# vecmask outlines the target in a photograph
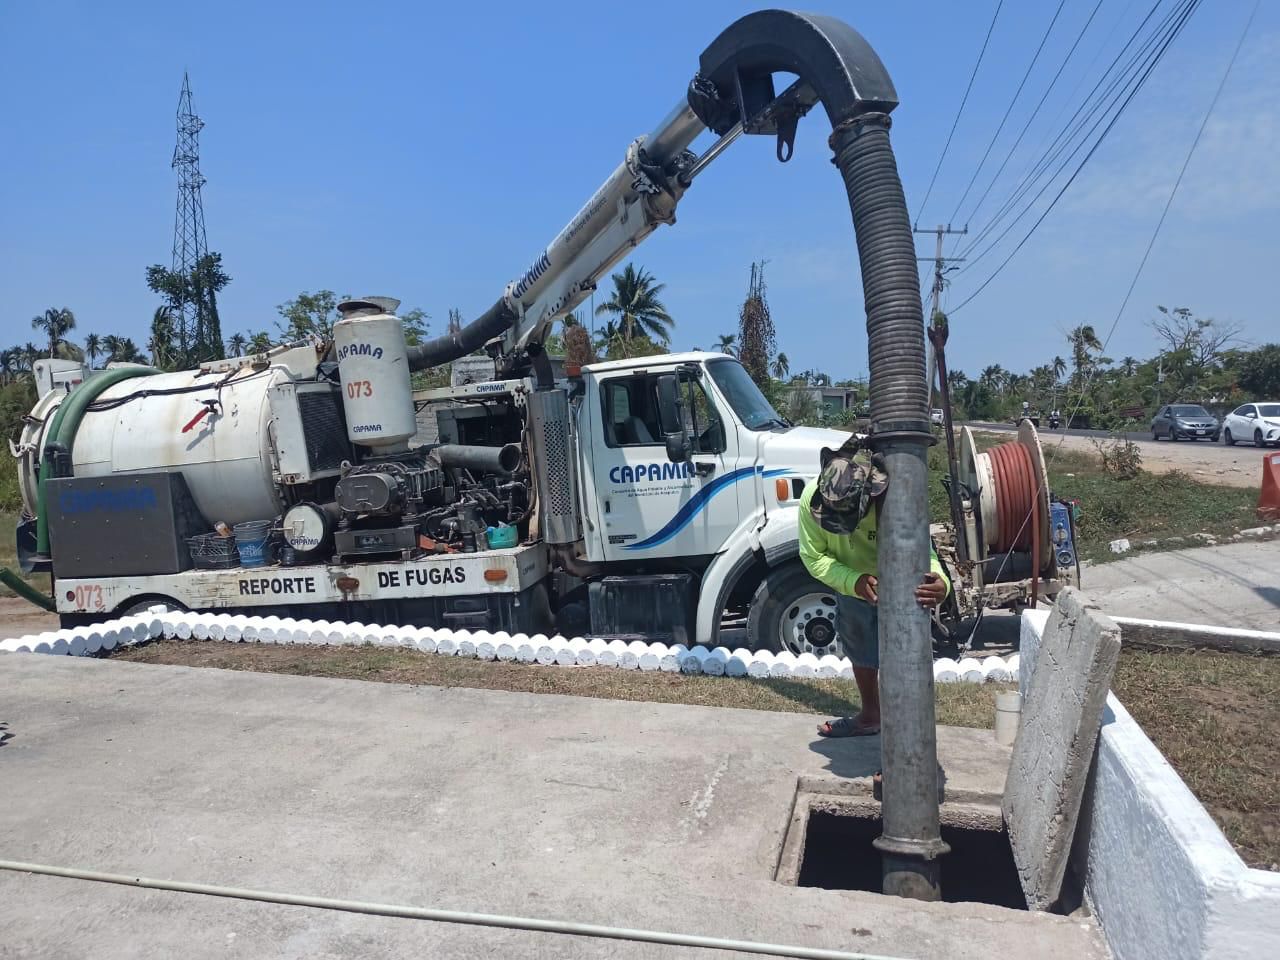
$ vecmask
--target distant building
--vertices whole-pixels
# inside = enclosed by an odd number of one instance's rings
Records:
[[[790,397],[794,397],[807,395],[813,403],[819,419],[823,420],[843,416],[852,411],[856,416],[863,412],[862,390],[855,386],[809,386],[801,384],[791,386],[789,390]]]

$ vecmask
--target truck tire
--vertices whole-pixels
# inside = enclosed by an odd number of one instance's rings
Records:
[[[828,653],[843,657],[844,653],[836,632],[835,592],[811,576],[798,560],[771,570],[758,587],[750,605],[747,623],[748,646],[753,650],[768,650],[775,653],[787,650],[797,655],[806,651],[820,657]]]

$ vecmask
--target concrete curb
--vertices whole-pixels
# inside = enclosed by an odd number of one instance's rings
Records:
[[[1116,960],[1167,960],[1170,956],[1211,960],[1274,955],[1280,939],[1280,874],[1247,867],[1202,805],[1116,697],[1109,695],[1072,853],[1072,867],[1082,881],[1085,894]],[[1025,611],[1022,618],[1021,649],[1028,659],[1035,657],[1048,615],[1046,611]]]
[[[349,646],[370,645],[411,649],[427,654],[485,660],[513,661],[563,667],[587,666],[727,677],[853,679],[853,666],[847,657],[747,650],[653,642],[536,636],[498,632],[372,625],[287,618],[165,611],[158,607],[144,615],[119,618],[88,627],[73,628],[0,641],[0,652],[89,655],[151,640],[210,640],[320,646]],[[1015,653],[1006,659],[991,655],[985,658],[941,659],[934,663],[935,682],[1011,682],[1018,676],[1019,656]]]

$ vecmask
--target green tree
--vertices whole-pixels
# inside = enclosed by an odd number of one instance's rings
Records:
[[[1243,354],[1239,360],[1237,377],[1240,388],[1249,395],[1259,400],[1280,397],[1280,344],[1272,343]]]
[[[642,337],[650,341],[667,345],[670,341],[670,332],[674,322],[658,295],[666,288],[642,269],[628,263],[623,272],[611,275],[614,287],[610,298],[596,307],[596,315],[610,316],[616,319],[622,339],[628,341]],[[626,355],[649,355],[634,352]]]
[[[163,297],[170,314],[171,338],[167,348],[160,344],[161,349],[152,351],[170,358],[174,367],[191,367],[207,360],[220,359],[223,350],[216,296],[231,280],[223,268],[220,254],[212,251],[199,259],[189,274],[181,274],[159,264],[148,267],[146,273],[148,288]],[[190,312],[194,319],[192,326],[178,321]]]
[[[248,339],[243,333],[235,333],[228,339],[227,346],[227,350],[228,354],[234,357],[238,357],[243,356],[248,343]]]
[[[1093,352],[1101,352],[1103,346],[1092,325],[1084,324],[1075,327],[1066,335],[1071,348],[1072,358],[1075,369],[1074,377],[1079,382],[1092,367],[1094,362]]]
[[[131,338],[114,335],[107,335],[102,338],[102,347],[107,353],[106,360],[108,364],[115,362],[124,363],[145,363],[146,359]]]
[[[305,291],[276,307],[284,323],[278,325],[285,343],[312,339],[321,340],[332,340],[333,326],[341,318],[336,308],[339,302],[350,299],[349,294],[339,298],[331,290],[320,290],[313,294]]]
[[[270,351],[273,345],[270,335],[265,331],[259,331],[250,334],[248,344],[250,352],[256,355],[266,353]]]
[[[1051,367],[1055,383],[1061,381],[1067,370],[1067,364],[1064,358],[1057,354],[1051,363]]]
[[[732,356],[736,356],[736,350],[735,346],[737,339],[737,335],[732,333],[719,335],[717,343],[713,350]]]
[[[101,339],[96,333],[88,333],[85,338],[84,350],[89,362],[90,369],[95,368],[97,357],[102,352]]]
[[[46,336],[49,347],[48,357],[53,358],[57,356],[59,346],[67,342],[66,335],[75,327],[76,321],[73,313],[66,307],[60,309],[56,308],[48,308],[42,314],[32,318],[31,324],[33,329],[42,330]]]
[[[172,310],[168,305],[155,308],[150,328],[150,334],[147,346],[152,356],[152,365],[162,370],[176,370],[180,364],[181,349],[176,342]]]
[[[763,387],[769,380],[769,367],[770,359],[776,351],[776,335],[769,305],[764,277],[764,263],[752,263],[748,294],[739,312],[738,350],[737,355],[743,366],[758,385]]]
[[[771,367],[771,372],[774,378],[781,380],[785,380],[790,372],[789,360],[785,352],[779,352],[774,358]]]

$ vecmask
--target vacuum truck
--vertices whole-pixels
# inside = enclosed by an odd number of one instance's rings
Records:
[[[824,654],[838,645],[833,597],[798,560],[796,512],[802,488],[818,471],[819,449],[846,441],[841,432],[792,426],[777,413],[737,359],[698,351],[604,362],[557,373],[542,346],[554,324],[584,300],[608,271],[660,225],[674,223],[677,203],[710,163],[743,133],[776,135],[780,160],[790,157],[797,122],[816,104],[854,91],[867,117],[883,117],[897,100],[876,56],[851,28],[827,18],[786,14],[785,30],[819,31],[844,80],[811,70],[775,96],[770,63],[746,64],[742,46],[709,47],[686,96],[656,129],[630,143],[618,168],[489,310],[457,333],[407,347],[394,298],[368,297],[344,302],[331,337],[167,374],[139,366],[111,369],[40,398],[15,445],[24,509],[17,536],[23,568],[51,573],[53,604],[66,622],[84,621],[165,604],[174,608],[533,633],[546,631],[715,643],[726,615],[745,619],[750,647]],[[1070,550],[1049,549],[1052,526],[1041,460],[1022,503],[1038,517],[1033,538],[994,533],[1012,515],[995,507],[997,479],[973,454],[964,491],[966,528],[939,545],[958,587],[943,615],[953,621],[974,610],[997,571],[985,563],[994,548],[1020,557],[1002,586],[1001,604],[1056,594]],[[411,375],[479,352],[493,359],[493,378],[414,392]],[[911,424],[877,419],[873,396],[873,439],[901,435]],[[708,128],[719,138],[699,155],[688,148]]]

